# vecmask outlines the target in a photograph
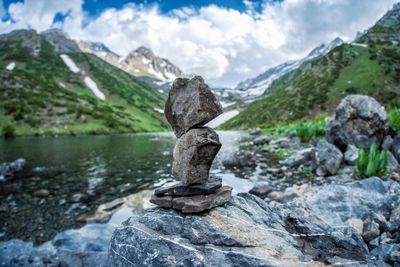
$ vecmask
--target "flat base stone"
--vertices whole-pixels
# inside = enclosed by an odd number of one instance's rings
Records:
[[[170,196],[160,196],[152,195],[150,201],[150,202],[159,206],[163,208],[172,208],[172,197]]]
[[[177,197],[165,196],[161,196],[153,195],[150,201],[151,202],[161,207],[166,208],[172,208],[180,211],[184,213],[199,213],[213,208],[224,204],[229,201],[231,197],[232,187],[228,186],[222,186],[215,191],[215,193],[202,195],[187,196]]]
[[[222,186],[222,178],[210,178],[206,183],[200,184],[196,184],[188,185],[181,182],[173,186],[157,188],[154,193],[157,196],[183,196],[202,195],[211,194],[213,193]]]

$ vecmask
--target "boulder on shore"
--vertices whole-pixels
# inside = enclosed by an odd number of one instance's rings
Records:
[[[109,257],[109,264],[113,266],[187,266],[189,262],[191,266],[298,266],[328,263],[337,257],[346,261],[366,261],[368,251],[360,235],[351,226],[338,229],[334,229],[302,207],[293,207],[289,205],[281,205],[275,208],[270,207],[259,198],[248,194],[239,194],[223,207],[216,208],[202,216],[185,215],[173,210],[151,209],[142,216],[134,216],[129,219],[114,232],[111,242]]]
[[[0,166],[0,181],[14,178],[15,175],[22,172],[26,164],[26,160],[21,158],[11,162],[1,163]]]
[[[327,139],[329,142],[334,144],[344,152],[346,149],[347,145],[352,145],[369,149],[370,145],[374,143],[379,147],[380,147],[388,134],[389,130],[388,116],[385,110],[374,98],[363,95],[349,95],[342,100],[338,106],[333,116],[330,120],[327,127],[326,134]]]

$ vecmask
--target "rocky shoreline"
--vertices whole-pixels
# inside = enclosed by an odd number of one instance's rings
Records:
[[[387,175],[380,177],[359,178],[355,173],[358,149],[351,145],[341,148],[323,139],[304,143],[293,133],[283,135],[275,133],[253,136],[239,147],[239,151],[224,161],[225,168],[237,176],[255,184],[249,192],[236,194],[225,205],[194,215],[142,204],[138,209],[125,206],[126,200],[121,200],[122,206],[109,204],[98,210],[100,215],[106,210],[111,218],[108,224],[89,224],[78,230],[70,230],[60,233],[53,239],[38,247],[33,247],[32,243],[15,240],[0,243],[0,266],[24,265],[29,266],[226,266],[323,266],[327,265],[342,266],[396,266],[400,264],[400,169],[398,161],[398,135],[393,135],[388,126],[381,138],[381,148],[387,147],[389,152]],[[142,195],[143,202],[149,203],[150,191],[146,198]],[[377,114],[370,112],[374,122]],[[129,212],[121,214],[124,210]]]

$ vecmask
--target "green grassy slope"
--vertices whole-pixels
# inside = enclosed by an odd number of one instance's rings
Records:
[[[335,108],[342,98],[349,94],[366,94],[374,97],[379,101],[388,105],[395,105],[399,102],[400,92],[399,80],[400,76],[400,50],[397,46],[385,45],[373,45],[368,48],[346,44],[336,48],[326,55],[305,64],[296,72],[285,75],[273,83],[270,94],[263,98],[250,104],[240,114],[223,125],[222,129],[247,129],[253,127],[266,127],[283,121],[287,122],[319,117],[333,112]]]
[[[42,37],[31,31],[20,31],[20,33],[0,38],[0,129],[6,125],[11,124],[16,130],[17,135],[48,134],[75,134],[121,132],[159,131],[167,128],[163,115],[155,112],[153,108],[162,108],[164,103],[164,97],[155,90],[130,75],[94,56],[82,53],[74,53],[68,54],[83,71],[97,83],[100,90],[106,94],[106,101],[99,100],[85,85],[83,81],[83,76],[72,73],[64,63],[51,44]],[[5,69],[10,62],[16,62],[15,70],[10,71]],[[36,47],[41,48],[35,52]]]

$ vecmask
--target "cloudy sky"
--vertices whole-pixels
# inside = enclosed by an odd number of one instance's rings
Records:
[[[31,28],[41,31],[53,27],[60,28],[76,39],[99,41],[104,43],[118,54],[123,55],[142,45],[149,47],[157,54],[170,60],[188,74],[196,73],[202,75],[212,84],[231,86],[244,79],[255,76],[268,68],[286,61],[302,57],[319,44],[328,42],[338,36],[347,41],[352,41],[357,33],[370,27],[398,0],[261,0],[257,1],[243,0],[169,0],[165,1],[87,0],[28,0],[22,1],[0,0],[0,33],[5,33],[17,28]]]

